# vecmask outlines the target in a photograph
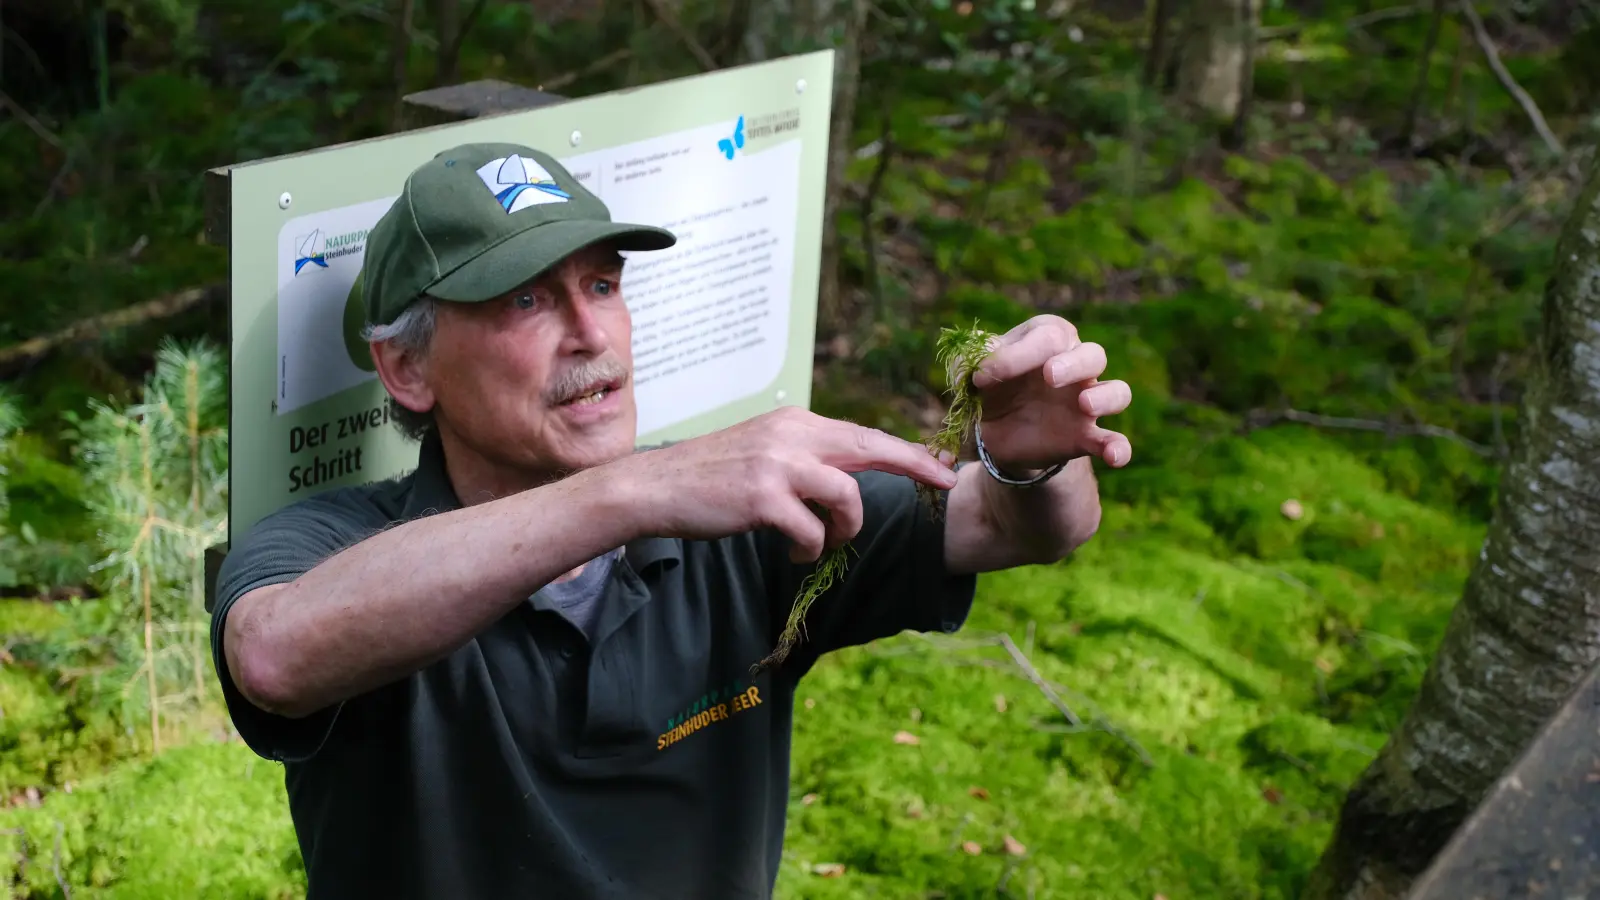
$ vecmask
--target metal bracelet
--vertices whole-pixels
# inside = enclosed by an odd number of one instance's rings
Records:
[[[977,450],[979,457],[991,477],[1001,483],[1013,486],[1025,487],[1036,485],[1045,481],[1057,474],[1064,468],[1065,463],[1058,463],[1046,469],[1034,477],[1027,479],[1015,479],[1001,473],[990,457],[983,442],[981,434],[981,423],[975,423],[974,430]]]

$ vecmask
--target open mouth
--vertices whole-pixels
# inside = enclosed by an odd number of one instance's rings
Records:
[[[606,380],[594,384],[586,388],[585,392],[562,401],[559,405],[564,406],[580,406],[598,403],[620,388],[621,384],[618,380]]]

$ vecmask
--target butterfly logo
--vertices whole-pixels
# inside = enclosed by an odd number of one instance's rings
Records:
[[[742,149],[745,143],[744,118],[742,115],[738,118],[732,136],[719,139],[717,146],[726,159],[732,160],[737,149]]]

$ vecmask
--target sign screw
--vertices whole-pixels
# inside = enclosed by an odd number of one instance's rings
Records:
[[[576,147],[581,143],[582,139],[581,131],[575,130],[570,134],[570,145]]]
[[[807,86],[806,80],[804,78],[797,80],[795,87],[796,93],[799,94],[804,93]]]
[[[786,390],[780,389],[775,393],[775,400],[780,403],[781,403],[785,400],[787,395]]]
[[[288,209],[291,204],[292,200],[291,194],[285,190],[278,199],[278,206],[282,209]]]

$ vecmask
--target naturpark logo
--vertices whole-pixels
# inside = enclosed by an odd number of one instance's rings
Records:
[[[701,696],[697,701],[677,716],[668,720],[665,731],[658,736],[657,749],[663,750],[709,726],[726,720],[742,712],[762,704],[759,688],[740,679],[736,679],[730,683]]]
[[[565,202],[572,196],[557,184],[553,176],[536,161],[514,154],[508,157],[492,160],[475,171],[482,182],[494,195],[502,208],[509,214],[536,205]]]
[[[325,237],[319,228],[309,234],[295,237],[296,257],[294,263],[294,275],[298,276],[308,265],[326,269],[331,260],[362,251],[368,233],[365,229]]]

